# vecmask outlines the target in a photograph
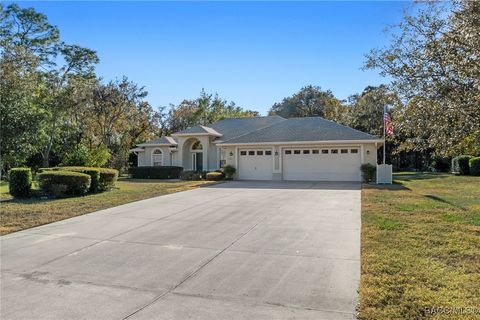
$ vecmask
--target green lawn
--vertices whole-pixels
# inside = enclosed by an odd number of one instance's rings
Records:
[[[8,193],[8,185],[2,181],[0,188],[2,202],[0,202],[0,234],[5,234],[60,220],[131,202],[166,194],[192,189],[204,185],[213,183],[202,181],[175,181],[153,180],[119,179],[116,186],[113,190],[107,192],[77,197],[50,200],[32,199],[19,200],[13,199]]]
[[[396,184],[388,187],[365,186],[362,192],[362,270],[360,292],[360,319],[480,319],[480,178],[445,174],[400,173],[395,175]],[[431,314],[428,310],[435,307],[460,308],[477,308],[475,313],[460,315],[441,313]]]

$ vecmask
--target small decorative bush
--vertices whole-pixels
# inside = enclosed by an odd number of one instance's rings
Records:
[[[469,160],[469,171],[471,175],[476,176],[480,176],[480,157],[474,157]]]
[[[114,187],[117,180],[118,179],[119,171],[114,169],[103,168],[99,168],[100,172],[99,177],[98,191],[104,191],[109,190],[113,187]]]
[[[438,156],[434,156],[432,159],[431,164],[432,169],[437,172],[448,172],[450,169],[450,162],[449,160]]]
[[[52,196],[59,197],[67,195],[80,195],[85,194],[90,189],[91,179],[89,175],[83,173],[68,171],[47,171],[39,174],[38,177],[40,187],[44,193]]]
[[[197,181],[202,180],[202,174],[198,172],[192,171],[183,171],[180,176],[180,179],[188,181]]]
[[[30,196],[31,192],[32,180],[32,174],[30,168],[12,168],[9,173],[9,191],[12,196],[20,198],[22,197],[26,197]]]
[[[468,175],[469,173],[469,161],[471,158],[471,156],[465,155],[459,155],[461,156],[454,157],[452,160],[452,173],[457,174],[464,175]]]
[[[223,170],[225,174],[227,179],[232,179],[232,178],[236,171],[236,168],[231,165],[228,165],[224,167]]]
[[[376,166],[373,165],[369,163],[367,163],[361,165],[361,169],[363,182],[368,183],[375,182],[376,178]]]
[[[206,175],[206,180],[213,181],[218,181],[223,180],[224,176],[224,174],[220,172],[208,172]]]
[[[129,168],[129,173],[133,178],[142,179],[179,179],[184,168],[176,166],[145,166],[143,167],[133,167]]]

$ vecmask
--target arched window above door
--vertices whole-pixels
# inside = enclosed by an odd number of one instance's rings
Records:
[[[200,141],[197,141],[192,145],[191,150],[194,151],[198,151],[203,150],[203,146]]]

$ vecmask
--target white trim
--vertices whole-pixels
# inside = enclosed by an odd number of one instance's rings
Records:
[[[178,134],[172,134],[172,136],[179,137],[184,137],[189,136],[193,137],[198,136],[212,136],[219,137],[223,136],[221,134],[207,133],[180,133]]]
[[[383,140],[380,139],[376,140],[335,140],[313,141],[302,141],[280,142],[270,142],[248,143],[220,143],[216,145],[227,146],[260,146],[264,145],[268,146],[275,145],[297,145],[316,144],[314,145],[323,144],[345,144],[374,143],[378,143],[383,144]]]
[[[190,147],[190,152],[195,153],[203,153],[204,149],[204,147],[201,141],[197,139],[197,141],[193,142],[191,146]],[[200,149],[193,149],[193,146],[198,143],[203,147]]]
[[[156,148],[152,150],[151,155],[151,166],[155,166],[154,163],[155,163],[154,160],[154,156],[159,155],[154,153],[156,152],[154,151],[158,150],[160,151],[161,159],[161,165],[159,166],[164,166],[164,153],[160,148]]]
[[[136,146],[144,147],[148,147],[165,146],[172,146],[172,145],[176,146],[176,144],[167,143],[161,144],[157,144],[141,143],[143,144],[139,144]]]

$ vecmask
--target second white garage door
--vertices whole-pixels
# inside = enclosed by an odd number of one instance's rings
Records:
[[[356,147],[344,147],[342,148],[287,148],[283,149],[283,179],[285,180],[344,181],[361,181],[361,174],[360,167],[361,163],[360,154],[360,148]]]
[[[273,161],[271,149],[239,149],[239,168],[238,173],[240,179],[251,180],[272,180],[272,175]]]

